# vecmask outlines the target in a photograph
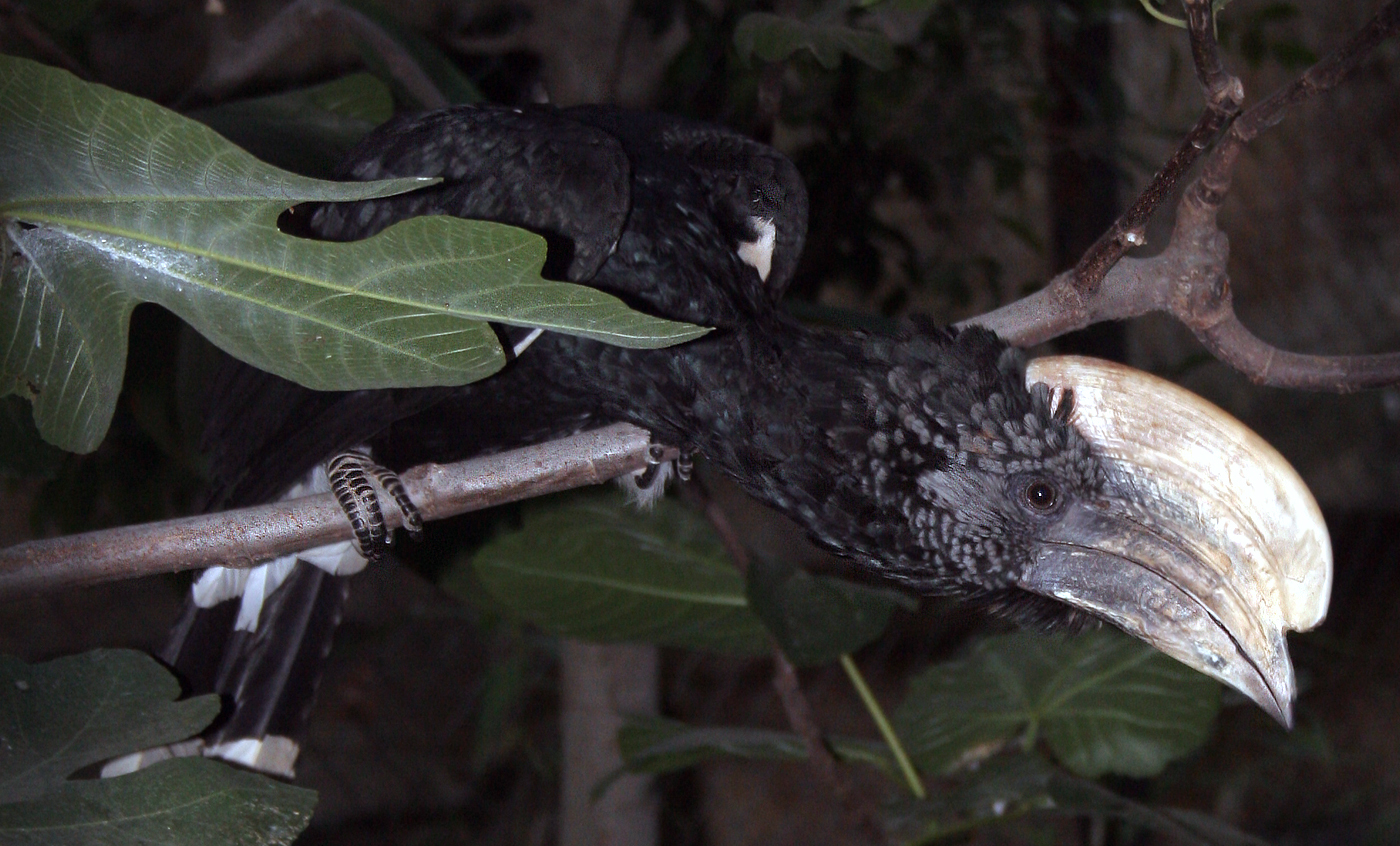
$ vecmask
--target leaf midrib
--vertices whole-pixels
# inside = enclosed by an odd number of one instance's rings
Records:
[[[587,574],[540,569],[514,564],[482,562],[486,566],[490,566],[524,575],[578,584],[595,585],[642,596],[724,607],[748,608],[747,598],[739,594],[709,594],[653,587],[611,578]]]
[[[181,244],[153,237],[134,237],[128,232],[117,228],[86,225],[70,226],[63,230],[69,237],[91,244],[89,240],[82,238],[80,232],[97,232],[166,248],[247,270],[296,281],[329,294],[355,296],[385,304],[419,309],[425,313],[408,317],[438,315],[478,323],[487,319],[406,299],[365,292],[360,289],[343,286],[298,274],[271,269],[251,262],[224,257],[220,254],[190,249]],[[455,373],[459,370],[383,340],[363,334],[350,325],[335,323],[326,318],[303,311],[294,311],[254,297],[232,288],[215,288],[199,278],[179,274],[166,267],[158,271],[169,277],[181,279],[186,283],[233,300],[252,304],[271,312],[295,318],[356,339],[378,349],[388,351],[447,373]],[[428,266],[429,263],[413,264],[395,265],[410,268]],[[69,223],[60,218],[44,222]],[[420,339],[416,336],[405,340],[411,343]]]

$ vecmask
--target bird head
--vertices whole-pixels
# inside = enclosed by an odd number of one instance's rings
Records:
[[[970,330],[949,338],[909,336],[881,351],[882,365],[865,378],[863,491],[881,503],[861,551],[871,568],[921,593],[950,593],[980,601],[1009,616],[1045,629],[1075,628],[1095,619],[1107,621],[1188,665],[1241,691],[1285,726],[1291,726],[1296,687],[1285,631],[1311,629],[1325,617],[1332,577],[1330,543],[1319,509],[1301,479],[1275,450],[1229,414],[1170,382],[1124,366],[1085,358],[1049,357],[1030,362],[982,330]]]

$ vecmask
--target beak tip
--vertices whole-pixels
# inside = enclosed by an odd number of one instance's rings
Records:
[[[1073,357],[1050,357],[1031,361],[1026,380],[1075,391],[1073,424],[1123,483],[1124,510],[1118,514],[1113,504],[1083,508],[1058,524],[1021,586],[1102,617],[1186,664],[1242,692],[1287,730],[1294,726],[1295,679],[1286,644],[1286,632],[1312,629],[1325,617],[1332,583],[1332,554],[1326,524],[1303,480],[1279,453],[1229,414],[1175,385],[1120,365]]]
[[[1287,680],[1278,680],[1279,686],[1270,685],[1269,695],[1266,701],[1261,703],[1265,710],[1286,730],[1291,730],[1295,725],[1294,708],[1296,700],[1296,685],[1293,677],[1291,662],[1287,662]]]

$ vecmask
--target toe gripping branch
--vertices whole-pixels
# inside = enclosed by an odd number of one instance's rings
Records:
[[[423,522],[420,512],[410,499],[399,477],[392,471],[374,462],[366,452],[359,448],[337,454],[326,465],[331,490],[350,523],[355,534],[354,543],[358,553],[371,562],[380,560],[392,542],[392,536],[385,524],[378,491],[370,481],[371,477],[394,501],[402,517],[402,525],[414,541],[421,540]]]
[[[648,490],[657,482],[658,478],[664,479],[666,474],[662,472],[667,462],[664,457],[669,450],[665,445],[653,443],[648,448],[646,468],[637,475],[635,484],[638,490]],[[684,447],[679,450],[679,455],[674,461],[676,476],[682,481],[687,481],[692,477],[694,448]]]

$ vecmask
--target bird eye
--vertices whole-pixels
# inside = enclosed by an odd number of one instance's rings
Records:
[[[1059,491],[1053,484],[1042,479],[1035,479],[1026,484],[1022,492],[1022,498],[1025,505],[1035,512],[1045,513],[1051,511],[1058,505],[1060,498]]]

